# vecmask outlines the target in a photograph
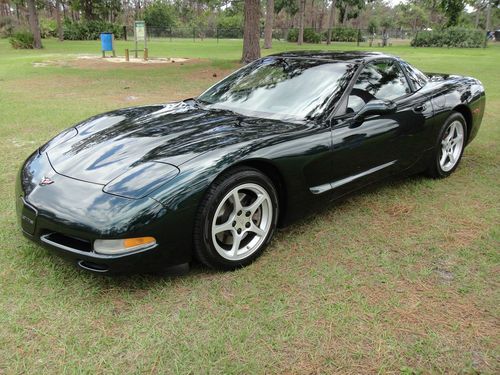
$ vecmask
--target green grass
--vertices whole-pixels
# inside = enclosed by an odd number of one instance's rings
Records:
[[[250,267],[231,273],[215,273],[197,267],[183,277],[151,276],[100,278],[80,271],[22,237],[14,213],[14,180],[19,165],[35,148],[67,126],[86,117],[113,108],[178,99],[196,94],[237,67],[241,51],[241,41],[160,41],[149,43],[150,56],[193,58],[189,63],[145,66],[76,61],[70,54],[99,53],[99,42],[66,42],[46,41],[43,51],[16,51],[0,39],[0,239],[0,374],[31,373],[177,373],[181,374],[276,373],[498,373],[500,352],[499,317],[499,198],[500,46],[470,50],[444,49],[415,49],[405,46],[386,48],[387,52],[399,55],[423,70],[471,75],[483,81],[487,91],[487,110],[479,136],[467,149],[461,166],[449,179],[435,181],[418,176],[375,186],[279,232],[266,253]],[[273,52],[298,48],[294,44],[276,43]],[[118,42],[118,54],[133,43]],[[335,45],[333,49],[354,49],[350,44]],[[32,65],[49,61],[47,66]]]

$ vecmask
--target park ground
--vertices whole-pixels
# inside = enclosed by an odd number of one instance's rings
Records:
[[[406,46],[387,47],[386,52],[401,56],[424,71],[472,75],[485,83],[488,105],[481,130],[476,140],[467,148],[461,165],[449,179],[431,180],[421,176],[394,180],[367,189],[279,232],[265,254],[253,266],[233,272],[219,273],[196,267],[183,277],[152,275],[105,278],[82,272],[23,238],[16,223],[14,203],[14,183],[19,165],[34,149],[66,127],[93,114],[120,107],[169,101],[194,96],[238,67],[242,41],[184,40],[150,42],[150,56],[190,58],[189,62],[152,65],[125,65],[74,59],[76,54],[99,54],[99,42],[66,42],[46,41],[43,51],[13,51],[6,40],[0,40],[0,374],[83,373],[211,374],[290,373],[306,374],[327,373],[500,373],[499,225],[500,45],[482,49],[417,49]],[[297,49],[295,45],[277,41],[272,52]],[[331,49],[356,49],[354,45],[333,44]],[[118,42],[118,54],[133,43]],[[306,44],[303,49],[319,48]]]

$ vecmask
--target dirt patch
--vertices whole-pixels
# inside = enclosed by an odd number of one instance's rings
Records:
[[[130,61],[126,61],[125,57],[109,57],[103,58],[98,56],[92,55],[78,55],[76,60],[89,60],[95,62],[117,63],[138,64],[156,64],[179,63],[184,63],[190,60],[186,58],[175,57],[169,58],[149,58],[148,60],[144,60],[141,58],[130,57]]]
[[[53,67],[73,67],[82,68],[105,69],[111,69],[118,65],[123,66],[140,67],[163,66],[171,64],[173,66],[178,65],[182,65],[201,62],[203,60],[177,57],[162,58],[158,57],[151,57],[146,61],[141,58],[130,57],[130,61],[126,61],[124,57],[109,57],[103,58],[97,55],[77,55],[68,59],[56,60],[47,60],[35,62],[31,65],[36,68]]]

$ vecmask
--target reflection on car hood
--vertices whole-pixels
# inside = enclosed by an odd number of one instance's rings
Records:
[[[77,132],[71,131],[58,136],[41,150],[46,151],[53,168],[60,174],[81,180],[105,185],[129,169],[145,162],[154,161],[166,162],[178,166],[207,151],[244,141],[259,139],[269,135],[281,133],[292,129],[293,125],[277,121],[242,117],[230,112],[205,110],[187,102],[179,102],[170,104],[130,108],[107,113],[92,118],[76,126]]]

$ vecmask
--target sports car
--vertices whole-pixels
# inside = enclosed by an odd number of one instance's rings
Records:
[[[477,135],[485,108],[485,92],[481,82],[474,78],[443,74],[425,74],[398,57],[372,52],[325,52],[312,51],[283,53],[265,57],[241,68],[198,96],[178,102],[122,109],[95,116],[65,130],[33,153],[21,166],[16,186],[17,211],[23,234],[69,259],[81,268],[98,273],[147,272],[189,264],[194,260],[215,269],[232,270],[249,264],[262,254],[277,228],[364,186],[394,175],[407,175],[424,172],[432,178],[447,177],[457,168],[465,148]]]

